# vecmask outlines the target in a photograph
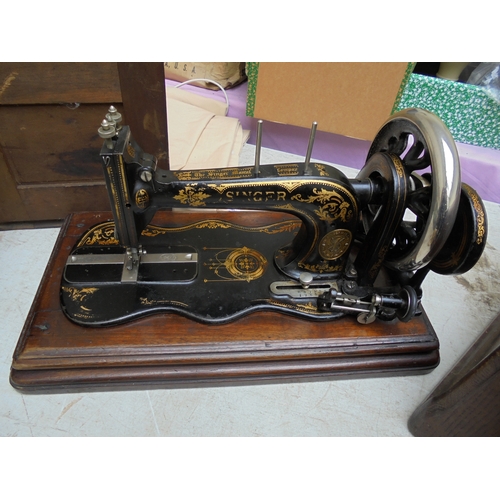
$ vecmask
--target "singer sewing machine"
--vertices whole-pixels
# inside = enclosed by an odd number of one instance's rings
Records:
[[[121,115],[112,107],[98,129],[103,141],[101,156],[113,216],[86,215],[69,223],[54,263],[58,280],[46,302],[55,304],[55,286],[60,304],[51,321],[33,318],[15,357],[11,381],[18,389],[74,389],[90,387],[141,386],[327,376],[350,374],[425,372],[439,364],[439,343],[421,305],[424,279],[430,270],[440,274],[464,273],[476,264],[485,246],[487,233],[486,212],[478,193],[461,182],[459,159],[452,136],[439,118],[424,109],[406,109],[387,119],[372,143],[365,164],[353,180],[332,166],[311,161],[315,129],[314,124],[304,162],[260,165],[261,122],[258,131],[254,166],[176,172],[157,168],[156,158],[141,149],[128,126],[121,126]],[[42,355],[32,355],[52,332],[53,339]]]
[[[207,324],[227,322],[256,311],[275,311],[315,321],[330,321],[351,313],[363,324],[396,318],[405,322],[419,314],[423,280],[429,270],[444,274],[461,273],[473,267],[486,243],[484,212],[478,194],[461,182],[458,156],[452,137],[435,114],[419,109],[407,109],[392,117],[376,136],[365,164],[355,179],[348,180],[340,171],[328,165],[311,162],[261,166],[258,153],[255,166],[193,171],[167,171],[156,168],[156,159],[142,150],[117,112],[108,114],[99,131],[104,140],[101,156],[114,219],[87,230],[66,261],[61,290],[62,309],[71,320],[83,325],[106,326],[161,312],[174,312]],[[177,223],[175,209],[262,210],[289,214],[292,218],[269,225],[252,227],[220,221],[213,211],[198,216],[199,222],[184,225]],[[149,224],[159,209],[171,209],[171,223],[164,228]]]

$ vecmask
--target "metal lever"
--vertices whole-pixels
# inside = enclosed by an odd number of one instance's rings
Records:
[[[385,308],[393,310],[395,314],[401,321],[406,322],[415,316],[419,314],[419,300],[416,293],[411,286],[406,286],[400,291],[399,296],[372,294],[370,302],[362,300],[358,297],[345,294],[339,292],[333,288],[318,297],[318,310],[323,311],[337,310],[349,313],[359,313],[357,317],[358,322],[365,324],[373,322],[376,318],[380,308]]]

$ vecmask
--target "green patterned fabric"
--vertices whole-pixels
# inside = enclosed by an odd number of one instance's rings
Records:
[[[395,111],[411,107],[417,107],[429,110],[439,116],[447,126],[457,142],[496,149],[500,149],[500,105],[479,87],[416,74],[412,74],[396,107]]]
[[[394,103],[392,111],[392,114],[396,112],[398,108],[399,103],[401,100],[404,91],[412,75],[414,69],[417,63],[408,63],[406,70]]]
[[[246,62],[246,70],[248,81],[247,103],[246,108],[246,115],[253,117],[254,115],[255,102],[258,76],[259,64],[258,62]]]

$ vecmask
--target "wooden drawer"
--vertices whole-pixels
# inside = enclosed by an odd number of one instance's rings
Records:
[[[55,220],[62,220],[71,212],[94,210],[110,210],[99,155],[102,141],[96,132],[111,103],[123,112],[117,63],[0,63],[0,177],[0,224]]]

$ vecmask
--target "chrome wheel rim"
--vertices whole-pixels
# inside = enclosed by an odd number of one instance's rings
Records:
[[[427,265],[439,252],[445,243],[454,225],[460,199],[461,179],[459,157],[454,140],[446,126],[436,115],[423,109],[411,108],[395,113],[382,127],[372,143],[367,159],[377,152],[383,152],[396,155],[400,158],[409,177],[411,187],[408,196],[408,210],[416,212],[414,233],[417,239],[408,236],[405,244],[403,233],[411,234],[411,225],[402,221],[402,233],[396,236],[393,247],[388,253],[385,263],[388,267],[401,271],[415,271]],[[430,186],[423,182],[425,178],[430,179]],[[430,174],[420,175],[422,171],[430,170]],[[417,201],[422,202],[421,206],[417,209]]]

